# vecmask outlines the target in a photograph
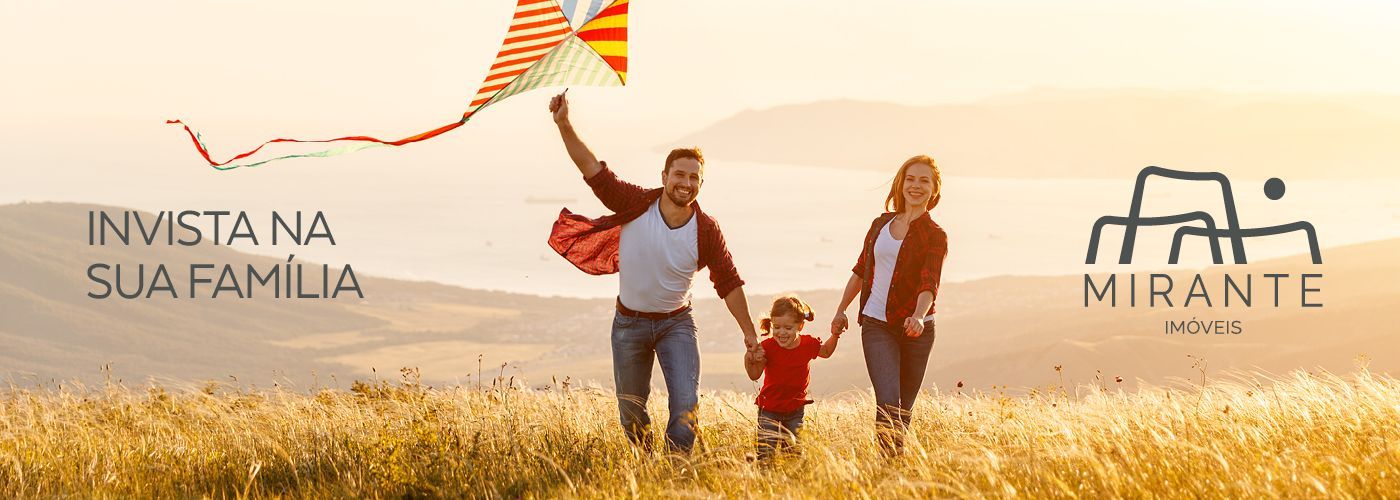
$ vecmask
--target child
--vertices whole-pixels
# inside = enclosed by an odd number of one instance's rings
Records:
[[[790,447],[802,424],[805,405],[812,402],[807,396],[810,372],[809,363],[817,357],[829,358],[836,350],[839,334],[833,335],[824,343],[809,335],[801,334],[805,322],[814,320],[810,306],[797,297],[789,295],[776,298],[772,304],[769,316],[760,321],[760,329],[764,335],[773,335],[748,351],[745,356],[745,368],[750,378],[755,381],[766,372],[762,387],[755,401],[759,407],[758,458],[767,461],[777,451]]]

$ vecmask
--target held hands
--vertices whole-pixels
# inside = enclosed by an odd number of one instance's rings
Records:
[[[553,120],[557,125],[563,125],[568,123],[568,103],[566,95],[567,89],[565,91],[553,97],[549,104],[549,111],[551,112]]]
[[[849,326],[848,319],[844,312],[838,312],[833,318],[831,324],[831,332],[833,336],[838,336],[846,330]]]
[[[760,363],[766,362],[764,351],[757,337],[756,331],[744,331],[744,342],[746,350],[745,359]]]
[[[745,361],[756,364],[766,364],[766,355],[764,349],[759,345],[755,345],[746,349]]]
[[[923,322],[912,317],[908,317],[905,319],[904,326],[905,334],[910,337],[916,338],[921,335],[924,327]]]

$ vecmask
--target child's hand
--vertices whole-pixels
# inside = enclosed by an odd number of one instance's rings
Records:
[[[766,357],[764,353],[764,349],[759,345],[754,345],[746,350],[744,360],[745,370],[749,378],[754,381],[759,380],[766,367]]]

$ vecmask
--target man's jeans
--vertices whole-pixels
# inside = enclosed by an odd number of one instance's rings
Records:
[[[861,315],[860,320],[862,345],[867,368],[874,389],[877,406],[876,425],[877,436],[882,449],[889,453],[897,452],[903,445],[903,435],[910,422],[912,408],[921,386],[935,338],[935,330],[932,318],[926,321],[921,336],[911,338],[904,333],[903,325],[892,325]]]
[[[614,370],[621,424],[629,440],[649,450],[652,444],[650,421],[646,406],[649,395],[654,358],[659,361],[669,396],[669,419],[666,429],[666,442],[670,450],[688,453],[696,440],[699,373],[700,364],[696,329],[691,309],[670,318],[662,320],[631,317],[616,312],[611,334]]]
[[[805,407],[801,407],[794,411],[785,413],[773,412],[760,408],[758,414],[757,456],[761,460],[770,460],[775,453],[789,450],[795,441],[803,423]]]

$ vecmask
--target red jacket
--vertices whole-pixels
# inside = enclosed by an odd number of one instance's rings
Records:
[[[886,302],[886,321],[892,325],[902,325],[905,319],[913,315],[918,295],[926,290],[931,291],[936,302],[942,269],[948,248],[946,232],[925,213],[911,222],[910,227],[899,249]],[[890,212],[878,216],[872,223],[865,238],[863,248],[852,271],[864,281],[860,297],[860,311],[863,311],[870,294],[874,273],[875,259],[873,254],[875,242],[883,228],[897,214]],[[936,309],[931,305],[929,315]]]
[[[600,201],[614,213],[594,219],[575,214],[566,208],[562,210],[551,231],[548,242],[555,251],[584,272],[595,275],[618,273],[621,227],[644,213],[662,194],[662,188],[646,189],[620,179],[601,161],[603,169],[586,181]],[[734,265],[718,223],[702,211],[698,203],[691,203],[697,219],[698,268],[709,268],[709,275],[719,296],[724,297],[744,283]]]

